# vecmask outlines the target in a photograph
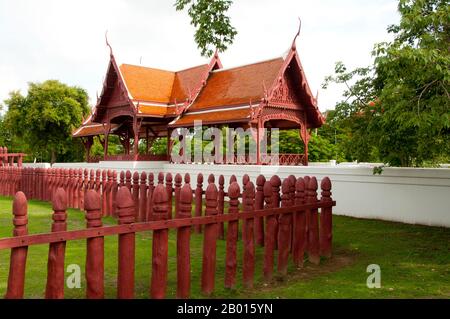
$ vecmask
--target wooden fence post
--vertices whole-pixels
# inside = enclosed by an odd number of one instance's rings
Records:
[[[308,231],[309,239],[308,241],[309,245],[308,260],[312,263],[317,265],[320,263],[319,242],[319,231],[318,212],[318,208],[313,208],[315,209],[310,209],[309,232]],[[309,182],[307,187],[308,191],[307,203],[312,204],[317,203],[317,190],[318,186],[316,177],[312,177]]]
[[[254,218],[244,219],[243,230],[243,246],[244,250],[243,261],[243,281],[244,287],[249,288],[253,288],[254,273],[255,253],[254,230]],[[246,184],[246,188],[243,194],[243,209],[244,213],[253,213],[255,205],[255,185],[250,181]]]
[[[65,271],[64,263],[65,261],[65,255],[66,241],[52,243],[49,245],[47,281],[45,294],[45,298],[50,299],[64,299]],[[52,216],[53,221],[52,228],[52,232],[59,232],[68,230],[66,221],[67,217],[67,195],[63,188],[58,188],[55,193],[52,205],[54,212]]]
[[[117,198],[118,186],[117,175],[117,171],[114,170],[113,173],[113,179],[111,189],[111,206],[112,208],[111,212],[112,216],[117,217],[117,212],[116,214],[117,206]]]
[[[119,234],[118,250],[119,252],[118,268],[117,291],[117,297],[120,299],[130,299],[134,298],[135,266],[135,233]],[[132,224],[135,220],[135,211],[134,207],[135,203],[130,192],[127,187],[121,187],[117,193],[118,211],[117,213],[118,217],[118,222],[120,225],[127,224]]]
[[[256,181],[256,185],[257,185],[256,189],[255,202],[255,208],[256,210],[260,210],[264,208],[264,192],[263,190],[266,179],[263,175],[259,175]],[[254,221],[255,243],[260,246],[264,246],[264,218],[260,217],[254,219]]]
[[[104,237],[87,238],[86,268],[85,272],[87,288],[86,289],[86,297],[89,299],[100,299],[104,298]],[[102,227],[101,201],[100,196],[95,190],[91,189],[86,192],[85,197],[85,202],[84,204],[86,212],[87,228],[98,228]]]
[[[151,297],[157,299],[161,299],[165,297],[167,281],[168,263],[168,229],[153,230],[152,264],[151,285]],[[168,220],[168,195],[166,189],[163,184],[158,184],[155,189],[153,195],[153,220]]]
[[[202,216],[202,205],[203,183],[203,174],[199,173],[197,177],[197,186],[195,192],[195,217],[199,217]],[[200,225],[195,225],[194,228],[196,233],[198,233],[198,234],[202,232],[202,226]]]
[[[74,208],[74,188],[75,184],[74,179],[74,169],[69,169],[69,173],[68,190],[67,188],[68,196],[68,207],[73,208]]]
[[[173,179],[172,175],[170,172],[166,174],[166,189],[168,197],[168,208],[167,206],[168,212],[168,218],[171,219],[173,218],[172,214],[173,208],[172,197],[173,199],[173,187],[172,183]]]
[[[280,214],[278,217],[278,222],[279,226],[278,233],[278,272],[283,276],[287,274],[287,268],[289,257],[291,234],[292,218],[291,212],[286,214]],[[282,184],[282,192],[281,207],[291,207],[290,178],[285,178]]]
[[[218,224],[216,223],[205,225],[204,234],[203,250],[202,269],[202,274],[201,289],[204,294],[209,295],[214,291],[216,260],[216,244],[218,229]],[[216,185],[212,183],[208,185],[205,194],[206,204],[205,215],[208,216],[217,215],[217,207],[218,191]]]
[[[149,184],[147,198],[147,212],[146,221],[152,221],[153,219],[153,202],[154,182],[154,175],[153,173],[149,173],[148,177],[149,181]]]
[[[306,232],[306,236],[305,251],[308,255],[309,254],[310,244],[309,242],[310,238],[309,234],[310,230],[310,217],[311,213],[310,209],[306,209],[308,210],[305,210],[305,214]],[[308,185],[310,181],[310,177],[309,176],[305,176],[304,178],[305,186],[305,203],[308,203]]]
[[[22,299],[24,294],[25,272],[28,248],[26,245],[25,247],[11,248],[10,265],[7,290],[5,297],[7,299]],[[13,223],[14,225],[13,236],[23,236],[28,234],[27,223],[28,225],[27,208],[27,200],[25,195],[23,192],[19,192],[14,196],[13,207],[13,216],[14,214]]]
[[[144,172],[142,172],[140,177],[139,194],[139,217],[137,221],[142,222],[146,221],[146,217],[147,213],[146,211],[147,207],[147,174],[144,170]]]
[[[189,298],[190,292],[190,246],[191,226],[179,227],[177,230],[177,298]],[[191,187],[189,183],[185,183],[180,192],[179,205],[179,210],[177,213],[177,218],[191,218],[192,214],[192,204],[193,196]]]
[[[132,175],[130,171],[128,169],[125,173],[125,185],[130,191],[131,193],[132,189]]]
[[[275,241],[276,219],[276,215],[270,215],[266,217],[265,237],[264,242],[264,262],[263,269],[264,277],[266,281],[270,281],[272,279],[273,275],[274,259]],[[273,193],[272,186],[271,182],[267,181],[264,185],[264,190],[265,208],[269,209],[274,207],[273,203],[274,199]]]
[[[320,221],[320,255],[325,257],[330,258],[332,254],[332,207],[321,208]],[[323,202],[327,202],[327,203],[332,201],[331,194],[331,180],[326,176],[321,182],[322,195],[321,200]]]
[[[175,204],[175,218],[179,218],[178,215],[179,211],[180,211],[179,207],[180,203],[180,194],[181,190],[182,178],[181,174],[177,173],[175,176],[174,192]]]
[[[119,188],[123,186],[125,186],[125,173],[126,172],[122,171],[120,173],[119,179],[120,178],[119,184]]]
[[[226,240],[226,258],[225,281],[225,288],[233,288],[236,283],[237,255],[237,246],[239,227],[239,220],[228,221],[227,235]],[[228,188],[229,206],[228,214],[239,214],[239,200],[240,190],[239,186],[237,182],[233,182]]]
[[[219,182],[218,201],[218,215],[223,215],[224,213],[224,196],[225,198],[224,186],[225,180],[223,175],[219,175]],[[219,224],[219,239],[224,239],[225,237],[224,224],[223,222]]]
[[[273,203],[272,201],[273,208],[278,208],[280,207],[281,199],[280,194],[281,180],[278,175],[274,175],[270,180],[270,182],[272,186],[273,198]],[[274,226],[275,224],[274,237],[275,235],[274,241],[275,249],[278,249],[278,234],[279,230],[278,219],[276,215],[274,221],[275,219]]]
[[[101,181],[101,190],[102,210],[102,214],[103,216],[107,216],[108,214],[107,209],[108,205],[107,196],[107,170],[102,170],[101,173],[102,178]]]
[[[106,185],[104,191],[104,195],[106,199],[106,212],[103,213],[106,214],[106,216],[112,216],[112,190],[113,178],[113,174],[112,170],[107,170],[106,174],[107,176],[106,181]]]
[[[138,221],[140,220],[139,215],[139,206],[140,208],[139,201],[139,192],[140,188],[139,181],[139,173],[136,171],[135,171],[132,176],[132,197],[134,202],[135,220]]]
[[[306,215],[304,210],[299,210],[294,213],[295,222],[294,226],[293,245],[293,261],[296,267],[303,267],[304,259],[304,254],[307,240],[306,235]],[[305,182],[303,178],[298,178],[296,183],[295,206],[305,205]]]

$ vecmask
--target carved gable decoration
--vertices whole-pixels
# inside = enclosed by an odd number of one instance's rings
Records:
[[[293,88],[292,82],[288,78],[286,74],[284,76],[279,78],[276,86],[272,96],[271,103],[286,105],[299,105],[299,100]]]

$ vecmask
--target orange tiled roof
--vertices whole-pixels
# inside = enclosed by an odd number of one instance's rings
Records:
[[[161,116],[161,117],[168,116],[175,116],[176,114],[176,108],[173,106],[157,106],[143,105],[139,105],[138,112],[138,114],[142,115],[146,115]]]
[[[202,78],[206,73],[208,69],[208,65],[202,65],[177,72],[163,70],[127,64],[123,64],[119,67],[129,92],[134,100],[145,101],[167,104],[172,104],[176,101],[181,104],[189,97],[189,92],[192,92],[200,86]]]
[[[92,123],[93,122],[89,122],[76,129],[72,135],[74,137],[80,137],[95,136],[104,134],[104,129],[102,124]],[[121,125],[117,124],[111,124],[111,131],[113,131],[119,127]]]
[[[171,125],[173,127],[188,126],[193,125],[195,120],[196,121],[200,120],[204,123],[201,124],[210,124],[212,123],[217,124],[222,123],[243,122],[248,122],[250,117],[250,107],[246,108],[240,109],[234,109],[209,112],[198,113],[194,112],[190,113],[184,115]]]
[[[203,89],[198,97],[188,110],[190,111],[199,110],[211,107],[236,105],[243,104],[247,104],[251,101],[258,104],[264,93],[264,83],[269,89],[277,76],[284,61],[282,57],[275,59],[225,70],[219,70],[211,72],[210,76],[207,81],[207,85]]]

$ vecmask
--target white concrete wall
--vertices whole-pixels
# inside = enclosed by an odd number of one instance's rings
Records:
[[[382,175],[373,176],[373,165],[368,164],[358,165],[340,165],[336,166],[326,165],[304,167],[298,166],[281,166],[200,165],[169,164],[165,162],[101,162],[96,164],[78,163],[55,164],[54,167],[81,168],[105,169],[146,171],[156,173],[161,172],[182,173],[180,174],[190,173],[194,185],[197,173],[202,173],[205,177],[205,181],[210,173],[217,175],[224,174],[227,184],[229,177],[234,173],[240,182],[243,175],[248,174],[255,182],[257,175],[262,174],[270,178],[274,173],[284,178],[291,174],[297,177],[306,175],[315,176],[320,180],[326,176],[331,177],[333,198],[338,202],[334,214],[364,218],[379,219],[414,224],[450,227],[450,169],[442,168],[431,169],[401,168],[384,168]]]

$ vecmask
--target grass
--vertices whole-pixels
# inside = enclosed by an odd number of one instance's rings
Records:
[[[306,262],[304,269],[296,269],[290,264],[289,274],[286,278],[277,277],[271,282],[265,282],[262,278],[262,262],[263,252],[261,248],[257,249],[255,284],[254,289],[244,289],[241,284],[242,272],[238,269],[238,284],[234,290],[224,289],[225,251],[225,241],[218,240],[217,251],[216,287],[212,298],[450,298],[450,229],[412,225],[381,221],[355,219],[347,217],[334,216],[333,258],[327,260],[323,259],[320,266],[315,266]],[[42,298],[45,291],[48,245],[30,246],[28,255],[25,294],[27,298]],[[144,232],[136,235],[136,298],[148,298],[151,267],[151,232]],[[116,292],[117,262],[117,236],[110,236],[105,238],[105,293],[107,298],[115,298]],[[51,206],[47,203],[29,200],[29,233],[49,232],[51,223]],[[191,291],[192,298],[202,298],[200,287],[203,235],[193,235],[191,241],[192,284]],[[176,280],[176,240],[175,232],[171,230],[169,240],[169,269],[167,297],[175,298]],[[85,252],[85,241],[73,241],[67,243],[66,256],[66,265],[77,264],[84,270]],[[0,237],[10,237],[12,232],[11,211],[12,199],[2,197],[0,201]],[[9,250],[0,250],[0,296],[5,294],[9,267]],[[371,264],[378,264],[381,268],[381,289],[369,289],[366,285],[368,274],[365,269]],[[69,210],[68,229],[81,229],[85,227],[84,215],[80,211]],[[85,283],[82,275],[82,289],[65,289],[66,298],[85,298]],[[242,243],[238,248],[238,268],[242,263]],[[104,218],[104,224],[117,224],[113,218]]]

